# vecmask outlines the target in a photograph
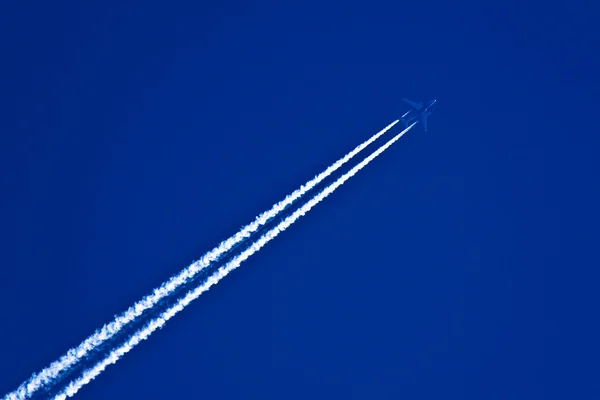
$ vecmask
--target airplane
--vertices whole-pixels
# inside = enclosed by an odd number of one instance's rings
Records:
[[[410,110],[401,117],[402,121],[407,128],[411,123],[421,117],[425,131],[427,131],[427,118],[431,113],[428,109],[436,103],[435,99],[429,101],[424,104],[422,102],[416,103],[405,98],[401,99],[409,104],[414,110]]]

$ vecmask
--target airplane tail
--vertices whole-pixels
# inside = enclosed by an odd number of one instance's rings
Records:
[[[406,128],[409,124],[409,115],[411,111],[410,110],[403,114],[400,119]]]

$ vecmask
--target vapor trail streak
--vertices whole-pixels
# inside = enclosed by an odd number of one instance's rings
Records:
[[[65,389],[53,399],[57,400],[63,400],[76,394],[79,390],[102,372],[108,365],[116,363],[123,355],[127,353],[143,340],[147,339],[156,329],[160,328],[171,318],[237,267],[244,261],[258,251],[266,244],[285,230],[297,220],[334,191],[388,148],[404,134],[414,126],[415,122],[378,149],[337,180],[307,202],[303,206],[287,217],[275,227],[267,232],[243,252],[221,267],[201,285],[195,289],[190,291],[173,306],[151,321],[143,328],[134,334],[122,345],[114,350],[103,360],[83,373],[81,377],[68,384]]]
[[[3,400],[23,400],[29,398],[39,389],[54,380],[61,372],[65,371],[76,363],[90,351],[112,337],[126,325],[138,317],[145,311],[153,307],[162,299],[193,277],[201,270],[217,260],[236,245],[244,240],[303,195],[330,175],[393,127],[399,121],[396,120],[330,166],[324,171],[279,202],[273,205],[271,209],[261,214],[251,223],[207,253],[194,263],[189,266],[154,290],[151,294],[146,296],[86,339],[79,345],[71,349],[59,359],[38,373],[34,374],[14,391],[4,396]]]

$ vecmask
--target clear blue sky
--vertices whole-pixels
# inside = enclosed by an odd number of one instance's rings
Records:
[[[561,3],[534,1],[479,2],[434,0],[427,2],[304,1],[297,5],[280,2],[4,2],[0,7],[0,248],[0,395],[9,391],[138,299],[406,110],[399,98],[438,99],[426,134],[419,126],[318,207],[82,391],[79,399],[184,398],[229,399],[381,398],[418,399],[597,398],[600,394],[598,379],[597,213],[599,58],[598,5],[590,1]]]

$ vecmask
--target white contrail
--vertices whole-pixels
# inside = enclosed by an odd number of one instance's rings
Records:
[[[108,365],[116,363],[123,355],[127,353],[143,340],[147,339],[154,331],[161,327],[171,318],[237,267],[244,261],[258,251],[267,243],[276,237],[317,204],[333,192],[340,186],[393,144],[405,133],[414,126],[415,122],[378,149],[333,183],[324,189],[301,207],[282,221],[275,227],[267,232],[249,247],[226,264],[221,267],[201,285],[195,289],[190,291],[173,306],[151,321],[143,328],[134,334],[122,345],[114,350],[104,359],[93,367],[85,371],[81,377],[69,383],[63,391],[56,396],[53,400],[63,400],[76,394],[79,390],[102,372]]]
[[[273,205],[271,209],[261,214],[251,223],[207,253],[198,260],[164,283],[120,315],[90,336],[79,345],[71,349],[59,359],[38,373],[34,374],[14,391],[6,395],[2,400],[23,400],[31,397],[33,393],[56,378],[59,374],[72,366],[89,352],[113,336],[129,323],[141,315],[144,311],[153,307],[162,299],[173,292],[176,288],[185,283],[203,269],[255,232],[279,213],[334,172],[394,126],[399,121],[396,120],[330,166],[324,171],[279,202]]]

